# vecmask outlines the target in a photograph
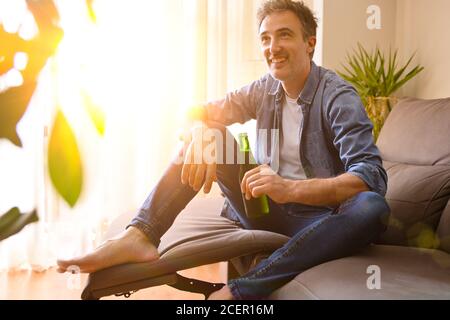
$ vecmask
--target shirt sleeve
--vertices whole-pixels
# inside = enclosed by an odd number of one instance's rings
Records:
[[[206,120],[220,123],[226,126],[236,123],[240,123],[242,124],[252,119],[256,119],[257,111],[261,99],[264,94],[265,84],[264,77],[238,90],[228,93],[224,99],[210,102],[205,106],[206,110]]]
[[[382,165],[382,160],[378,149],[374,142],[372,132],[373,126],[367,115],[364,107],[358,94],[350,85],[335,91],[339,93],[332,99],[330,99],[327,109],[327,114],[333,136],[333,144],[338,151],[347,173],[354,175],[362,179],[366,183],[370,190],[384,196],[387,188],[387,175]]]

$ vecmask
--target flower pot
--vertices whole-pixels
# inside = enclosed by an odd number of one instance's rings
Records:
[[[397,103],[398,99],[394,97],[376,97],[368,96],[366,102],[366,110],[369,117],[373,124],[373,131],[374,141],[376,142],[382,127],[390,112],[395,105]]]

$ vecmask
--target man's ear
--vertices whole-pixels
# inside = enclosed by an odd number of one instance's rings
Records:
[[[317,40],[318,39],[314,36],[312,36],[308,38],[308,49],[307,49],[309,53],[310,53],[314,52]]]

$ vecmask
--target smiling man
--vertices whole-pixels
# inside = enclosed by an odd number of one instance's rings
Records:
[[[302,24],[294,12],[290,11],[276,11],[262,19],[260,27],[260,39],[263,52],[270,70],[270,74],[276,79],[282,82],[283,87],[287,95],[293,99],[297,99],[304,86],[311,69],[311,60],[314,50],[316,42],[315,32],[307,36]],[[308,22],[315,24],[316,22],[313,20]]]
[[[227,200],[222,215],[240,224],[243,228],[269,230],[290,236],[290,241],[241,277],[229,281],[227,285],[212,295],[211,299],[247,299],[264,298],[302,272],[321,263],[350,255],[370,244],[385,229],[384,220],[390,212],[384,197],[386,191],[387,179],[378,150],[373,142],[372,127],[355,89],[331,71],[317,66],[312,61],[316,40],[317,23],[310,9],[302,3],[288,0],[265,1],[258,13],[261,48],[270,72],[258,80],[228,95],[222,100],[206,104],[198,116],[207,126],[217,128],[224,134],[229,134],[225,126],[238,122],[243,123],[251,119],[257,119],[257,130],[278,130],[280,138],[268,144],[266,139],[257,139],[256,159],[260,166],[246,173],[240,184],[239,179],[239,167],[237,163],[225,164],[214,162],[193,163],[193,140],[184,157],[184,163],[172,163],[154,189],[129,227],[117,238],[109,241],[89,255],[66,261],[58,261],[60,270],[65,271],[69,265],[78,265],[83,272],[91,272],[119,263],[149,261],[158,259],[157,247],[163,234],[167,231],[180,211],[186,206],[202,187],[207,193],[216,180]],[[241,192],[248,199],[265,194],[269,198],[270,215],[255,219],[246,217]],[[221,146],[225,153],[235,150],[237,144]]]

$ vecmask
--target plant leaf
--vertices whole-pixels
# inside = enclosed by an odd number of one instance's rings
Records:
[[[424,67],[417,66],[407,74],[403,79],[399,81],[393,86],[391,90],[392,90],[389,94],[393,93],[406,83],[408,81],[414,77],[423,70],[424,70]]]
[[[19,232],[27,225],[34,222],[38,221],[37,211],[33,210],[31,213],[25,214],[21,214],[18,208],[14,207],[0,217],[0,241],[5,239]]]
[[[60,109],[55,118],[48,149],[48,160],[50,177],[53,184],[57,191],[70,206],[74,207],[81,193],[83,179],[81,157],[74,134],[69,124]]]
[[[105,129],[105,114],[100,106],[97,105],[93,100],[91,96],[87,92],[83,90],[81,94],[82,94],[83,100],[83,105],[90,118],[98,133],[102,136],[104,135]]]
[[[381,84],[382,92],[383,93],[385,93],[387,90],[387,85],[386,81],[387,77],[385,67],[385,60],[384,56],[378,48],[377,50],[377,54],[380,61],[380,66],[379,70],[380,74],[381,75],[379,80],[381,81],[380,86]]]
[[[95,23],[97,22],[97,20],[95,12],[93,6],[93,1],[95,0],[85,0],[86,5],[88,12],[89,17],[92,22]]]
[[[9,140],[17,146],[21,147],[22,143],[16,131],[16,127],[26,111],[36,86],[36,82],[33,81],[25,84],[20,87],[11,88],[0,94],[0,138],[5,138]]]
[[[408,66],[412,60],[413,57],[410,57],[410,58],[406,64],[398,71],[396,72],[394,77],[394,81],[397,82]]]
[[[397,64],[397,57],[398,51],[397,49],[394,53],[393,57],[390,50],[389,60],[388,73],[386,83],[386,92],[392,92],[392,88],[394,84],[395,68],[396,70]]]
[[[16,132],[16,126],[26,111],[36,86],[36,83],[40,72],[45,65],[48,59],[55,51],[63,35],[63,31],[57,25],[57,21],[59,16],[53,1],[49,0],[27,0],[26,4],[34,19],[38,28],[39,36],[31,40],[26,41],[20,37],[18,33],[8,33],[4,31],[4,27],[0,23],[0,47],[2,62],[0,62],[0,74],[8,71],[13,67],[14,55],[18,52],[25,52],[28,56],[28,62],[26,68],[20,72],[24,83],[22,86],[10,88],[0,94],[0,138],[5,138],[9,140],[17,146],[21,147],[22,143]]]

